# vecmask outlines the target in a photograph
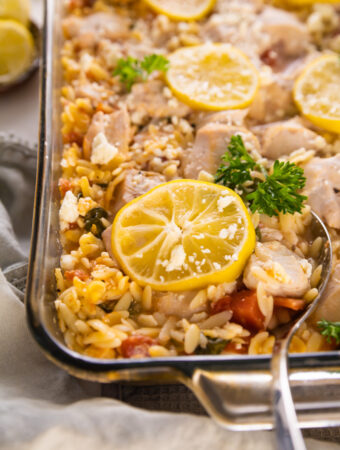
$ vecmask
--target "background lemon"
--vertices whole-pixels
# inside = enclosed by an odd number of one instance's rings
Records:
[[[0,82],[7,82],[11,81],[21,74],[30,64],[32,60],[34,52],[34,44],[32,36],[28,30],[21,23],[11,20],[0,20]]]
[[[163,14],[174,20],[197,20],[205,16],[214,6],[216,0],[149,0],[144,0],[146,4],[152,8],[156,13]]]
[[[187,290],[197,288],[211,283],[228,282],[235,280],[241,273],[255,245],[255,232],[248,212],[240,197],[233,191],[216,184],[192,180],[175,180],[156,187],[144,195],[130,202],[117,213],[112,230],[112,247],[115,255],[125,272],[140,285],[149,285],[156,290]]]
[[[249,105],[255,97],[259,81],[257,71],[246,55],[228,44],[205,44],[192,47],[181,48],[169,56],[170,66],[166,76],[168,84],[176,96],[185,103],[194,108],[209,110],[218,110],[243,108]]]
[[[311,62],[305,69],[295,83],[293,93],[295,102],[303,115],[316,125],[329,131],[340,133],[340,59],[338,54],[327,54]]]
[[[0,0],[0,19],[11,19],[16,20],[26,25],[27,25],[29,21],[30,9],[30,4],[29,0]]]

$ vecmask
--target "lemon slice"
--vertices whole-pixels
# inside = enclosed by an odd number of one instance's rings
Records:
[[[13,19],[25,24],[26,26],[29,20],[30,8],[30,4],[29,0],[0,0],[0,19]]]
[[[335,4],[339,3],[339,0],[288,0],[288,4],[299,6],[303,6],[310,5],[318,3],[324,3]]]
[[[210,12],[214,6],[216,0],[148,0],[144,0],[146,4],[156,12],[160,14],[163,14],[174,20],[196,20],[200,19]]]
[[[340,62],[339,55],[335,54],[327,54],[311,62],[305,69],[295,83],[293,93],[296,104],[301,111],[303,115],[316,125],[331,132],[340,133]]]
[[[0,83],[8,82],[13,80],[23,72],[30,64],[32,60],[34,51],[34,44],[33,39],[30,33],[21,23],[11,20],[0,20]]]
[[[255,245],[255,233],[250,216],[242,200],[234,191],[213,183],[185,179],[172,181],[158,186],[124,206],[117,214],[112,227],[112,247],[115,255],[125,272],[140,285],[150,285],[153,289],[170,291],[187,290],[204,286],[211,283],[230,282],[235,280],[241,273]]]
[[[194,108],[210,110],[238,109],[248,106],[254,98],[258,87],[259,79],[257,71],[246,55],[228,44],[205,44],[197,46],[182,48],[176,51],[169,57],[170,67],[167,73],[167,81],[171,89],[180,100]]]

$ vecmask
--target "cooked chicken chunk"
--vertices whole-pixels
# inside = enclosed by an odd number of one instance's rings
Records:
[[[307,260],[301,258],[293,252],[277,241],[270,241],[272,242],[257,243],[254,254],[251,257],[244,271],[243,280],[244,284],[250,289],[256,289],[259,282],[263,282],[267,293],[278,296],[297,297],[302,297],[310,287],[311,266]]]
[[[86,98],[90,99],[92,103],[96,106],[104,100],[106,100],[109,96],[113,94],[113,91],[111,91],[96,82],[92,83],[86,82],[88,83],[77,83],[75,86],[75,94],[76,98]]]
[[[272,76],[270,82],[269,80],[261,86],[256,95],[253,102],[250,107],[249,114],[249,118],[261,123],[265,123],[277,120],[280,120],[284,117],[292,116],[296,112],[296,108],[294,104],[292,93],[292,81],[276,74]]]
[[[127,104],[132,117],[133,122],[138,123],[143,123],[143,119],[149,116],[156,119],[168,117],[175,115],[179,117],[184,117],[190,112],[190,108],[172,96],[170,91],[161,80],[151,80],[144,83],[138,83],[133,86],[132,90],[127,99]]]
[[[193,146],[183,151],[182,158],[182,164],[185,178],[196,179],[201,170],[214,174],[221,162],[221,157],[226,151],[231,137],[237,134],[241,135],[246,148],[250,150],[253,149],[259,150],[259,143],[256,137],[245,128],[236,126],[217,123],[209,123],[198,130]]]
[[[154,187],[166,181],[164,177],[160,174],[152,172],[140,171],[133,169],[128,171],[123,182],[116,189],[114,196],[114,201],[113,214],[115,214],[127,203],[137,197],[147,192]],[[111,234],[112,226],[109,226],[102,234],[103,244],[113,260],[114,258],[111,246]]]
[[[304,172],[307,179],[306,186],[304,192],[308,197],[308,202],[312,208],[322,219],[326,221],[327,225],[334,228],[340,229],[340,153],[335,156],[328,158],[320,158],[316,157],[306,164],[304,168]]]
[[[201,112],[194,116],[194,114],[192,118],[194,122],[197,126],[197,128],[203,127],[209,123],[219,123],[228,125],[232,125],[243,126],[244,124],[244,120],[247,115],[249,110],[246,108],[243,109],[227,110],[216,112],[211,113]]]
[[[114,207],[113,212],[115,213],[127,203],[139,196],[149,191],[149,190],[166,181],[165,177],[158,173],[132,169],[126,172],[126,174],[123,182],[119,184],[115,192],[114,197]]]
[[[335,267],[333,271],[330,279],[322,297],[322,299],[316,311],[311,318],[311,322],[316,324],[320,320],[324,319],[330,321],[340,321],[340,262]]]
[[[230,0],[221,3],[219,1],[216,7],[218,13],[212,14],[201,28],[200,33],[202,37],[205,41],[220,42],[225,42],[236,46],[251,56],[258,55],[265,49],[265,40],[261,29],[255,24],[261,7],[260,2],[243,0],[241,3],[239,0]]]
[[[193,310],[190,307],[190,303],[198,291],[191,290],[191,291],[160,293],[156,295],[155,302],[155,309],[159,312],[164,314],[167,316],[175,316],[179,318],[189,318],[195,313],[205,310],[205,305],[204,305]]]
[[[258,17],[258,19],[261,24],[261,30],[269,38],[267,48],[272,48],[280,44],[281,52],[287,56],[291,56],[296,57],[301,55],[308,50],[309,40],[309,35],[306,25],[300,22],[295,15],[289,12],[276,8],[270,6],[266,6]]]
[[[87,48],[92,47],[99,42],[102,38],[106,38],[112,40],[122,39],[128,36],[130,20],[125,16],[104,12],[99,12],[84,17],[70,16],[66,17],[63,22],[63,30],[66,37],[75,40],[77,45],[81,48]]]
[[[284,155],[288,155],[294,151],[303,148],[307,150],[313,149],[317,150],[326,143],[323,138],[314,132],[303,126],[301,122],[297,118],[282,122],[277,122],[267,125],[254,127],[252,131],[256,134],[260,141],[261,147],[261,154],[270,159],[275,160]]]
[[[295,60],[284,66],[280,71],[268,73],[266,77],[261,81],[261,85],[249,110],[249,118],[261,123],[266,123],[281,120],[285,117],[290,117],[296,114],[297,110],[293,100],[292,92],[294,81],[303,69],[306,62],[306,58],[301,58]]]
[[[99,133],[103,133],[105,135],[108,142],[116,147],[120,153],[127,153],[130,139],[130,118],[125,108],[116,111],[110,114],[105,114],[100,111],[94,115],[85,137],[83,146],[85,158],[89,158],[91,154],[93,140]]]

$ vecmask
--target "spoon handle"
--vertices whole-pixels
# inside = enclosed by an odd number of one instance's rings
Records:
[[[271,363],[273,390],[273,399],[272,404],[275,423],[276,443],[277,450],[306,450],[303,437],[299,426],[289,383],[287,362],[288,358],[288,347],[290,340],[287,336],[286,338],[277,340],[274,347]]]

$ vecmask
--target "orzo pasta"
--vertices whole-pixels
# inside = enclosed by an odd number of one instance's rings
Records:
[[[330,83],[340,79],[340,70],[333,57],[339,51],[340,5],[318,5],[286,10],[263,0],[219,0],[208,2],[209,6],[185,20],[165,8],[162,14],[153,9],[153,1],[70,0],[65,2],[64,43],[61,59],[65,83],[61,91],[63,151],[60,181],[60,237],[63,249],[59,267],[55,269],[57,297],[55,304],[60,328],[69,347],[81,353],[98,358],[160,357],[196,354],[262,354],[271,352],[275,341],[271,330],[290,319],[316,297],[321,270],[316,261],[323,243],[320,237],[311,242],[308,231],[312,209],[324,220],[332,235],[334,255],[333,274],[321,306],[308,325],[304,325],[292,341],[291,352],[318,351],[335,345],[334,335],[329,341],[319,333],[318,321],[340,321],[340,238],[340,138],[339,89],[327,92],[316,64],[324,64],[322,73]],[[321,99],[311,96],[309,76],[324,94]]]

